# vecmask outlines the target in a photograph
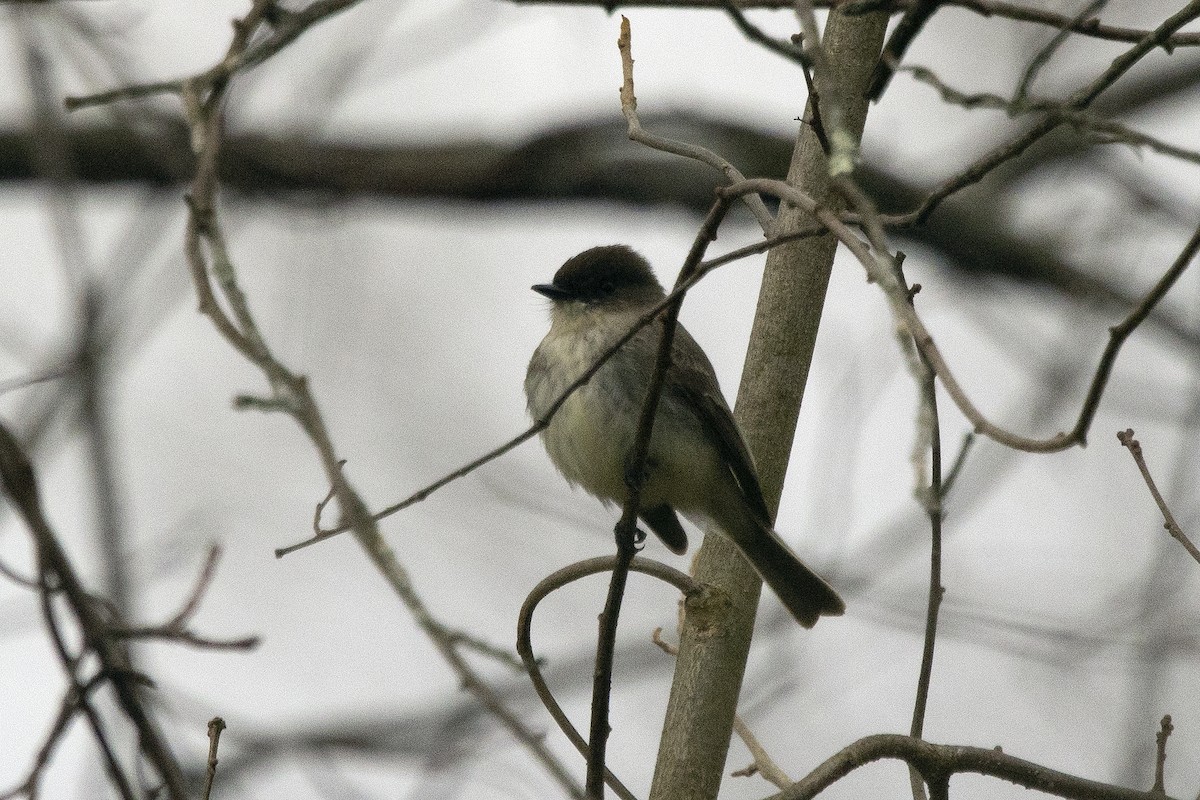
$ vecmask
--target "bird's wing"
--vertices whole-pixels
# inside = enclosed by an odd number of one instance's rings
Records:
[[[747,445],[721,392],[711,364],[699,345],[683,327],[679,326],[676,331],[673,347],[672,370],[677,371],[679,379],[668,383],[676,399],[692,411],[698,419],[702,429],[709,435],[737,482],[750,507],[769,528],[770,516],[762,491],[754,462]]]

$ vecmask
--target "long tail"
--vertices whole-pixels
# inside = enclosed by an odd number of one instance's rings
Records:
[[[810,629],[820,616],[834,616],[843,614],[846,606],[834,589],[802,562],[772,530],[747,514],[746,518],[752,521],[753,530],[748,532],[749,524],[737,535],[730,537],[739,547],[766,583],[800,624]]]

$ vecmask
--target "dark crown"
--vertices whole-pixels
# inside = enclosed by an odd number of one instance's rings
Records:
[[[598,301],[614,295],[649,290],[660,294],[663,290],[646,260],[627,245],[608,245],[591,248],[568,259],[553,277],[553,286],[572,298],[585,301]]]

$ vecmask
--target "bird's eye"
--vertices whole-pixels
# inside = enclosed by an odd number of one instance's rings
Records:
[[[602,294],[607,295],[611,295],[615,290],[615,285],[610,281],[606,281],[601,284],[599,288]]]

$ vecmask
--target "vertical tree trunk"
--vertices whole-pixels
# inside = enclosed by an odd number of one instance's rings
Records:
[[[720,536],[706,536],[695,563],[696,578],[723,591],[714,602],[691,603],[687,614],[649,800],[712,800],[720,786],[760,591],[760,579],[734,546]],[[766,498],[774,513],[779,501],[836,246],[833,236],[803,240],[774,249],[768,257],[735,412],[757,464]],[[855,136],[861,135],[868,106],[864,94],[880,52],[888,18],[883,13],[849,18],[832,11],[825,28],[824,43],[841,85],[846,125]],[[823,202],[830,201],[826,160],[816,136],[809,126],[802,126],[787,179]],[[794,208],[784,208],[779,217],[778,231],[793,230],[812,220]]]

